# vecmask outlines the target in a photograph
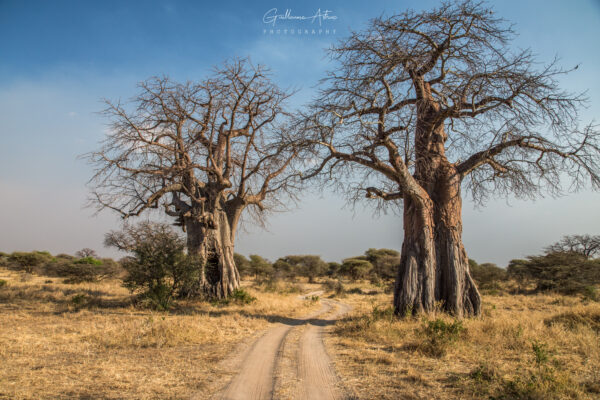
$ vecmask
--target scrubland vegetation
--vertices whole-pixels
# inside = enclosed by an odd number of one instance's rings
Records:
[[[230,371],[220,362],[249,339],[285,318],[304,315],[319,307],[319,295],[302,299],[297,295],[321,288],[326,296],[353,306],[352,312],[329,329],[326,341],[338,372],[349,393],[361,399],[489,398],[494,399],[591,399],[600,397],[600,304],[598,294],[600,279],[600,261],[577,251],[548,248],[544,254],[511,261],[507,269],[470,260],[470,270],[483,296],[483,316],[458,320],[440,309],[418,316],[396,315],[390,301],[393,288],[392,273],[400,255],[389,249],[368,249],[364,255],[328,263],[313,255],[294,255],[281,258],[272,263],[260,256],[234,256],[243,278],[243,287],[226,300],[190,295],[183,290],[192,278],[173,266],[188,263],[179,238],[168,234],[143,239],[145,252],[135,252],[118,262],[88,254],[54,256],[46,252],[0,253],[0,356],[4,362],[0,372],[0,398],[185,398],[194,395],[206,396],[226,381]],[[162,289],[169,291],[168,303],[159,302]]]

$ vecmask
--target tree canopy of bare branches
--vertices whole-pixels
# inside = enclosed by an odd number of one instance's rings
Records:
[[[569,252],[581,254],[588,259],[600,255],[600,235],[593,235],[586,234],[582,235],[569,235],[565,236],[559,241],[545,248],[547,253],[560,252]]]
[[[138,95],[128,104],[109,102],[104,113],[111,121],[110,130],[99,150],[87,156],[96,167],[96,173],[91,181],[93,202],[101,209],[106,208],[116,211],[125,218],[138,216],[149,209],[161,209],[186,231],[188,252],[197,254],[203,262],[203,287],[212,295],[219,297],[227,296],[239,286],[239,276],[233,260],[233,249],[237,227],[245,210],[260,223],[265,213],[284,205],[283,197],[293,195],[296,185],[292,174],[285,172],[298,154],[295,148],[283,145],[287,129],[286,101],[292,93],[281,89],[271,81],[268,70],[244,58],[226,63],[201,82],[177,83],[166,77],[153,78],[140,83]]]
[[[367,198],[378,200],[380,208],[392,204],[403,205],[405,237],[394,300],[397,312],[431,310],[436,302],[442,302],[447,310],[458,315],[479,314],[481,299],[468,271],[468,260],[462,243],[461,190],[466,188],[477,202],[492,196],[513,194],[519,197],[534,197],[544,191],[559,195],[564,189],[564,177],[569,178],[569,188],[576,189],[588,183],[597,190],[600,186],[600,135],[595,125],[580,126],[579,111],[585,100],[583,95],[566,92],[559,87],[559,78],[570,71],[558,67],[557,59],[545,65],[538,63],[531,50],[518,50],[511,46],[514,31],[481,2],[444,3],[434,10],[421,12],[408,11],[394,16],[375,18],[365,31],[353,33],[329,50],[336,66],[323,82],[319,96],[302,116],[301,131],[320,163],[303,174],[305,179],[319,176],[327,180],[334,178],[351,199]]]

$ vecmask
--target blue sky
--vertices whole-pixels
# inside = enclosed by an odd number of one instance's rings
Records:
[[[93,247],[102,254],[115,255],[101,246],[104,232],[118,227],[119,218],[107,212],[93,217],[93,210],[83,208],[86,196],[85,184],[92,170],[76,156],[94,149],[104,133],[106,121],[96,113],[102,109],[101,98],[128,99],[135,93],[135,83],[151,76],[165,74],[179,80],[201,79],[212,66],[233,56],[250,56],[254,62],[271,66],[276,81],[282,86],[300,88],[293,104],[301,104],[309,99],[318,80],[330,66],[323,50],[350,30],[362,29],[370,17],[402,11],[407,8],[426,9],[439,3],[435,1],[261,1],[257,2],[229,1],[200,2],[184,1],[0,1],[0,247],[2,251],[45,249],[55,252],[73,252],[83,247]],[[342,209],[345,200],[337,195],[306,193],[298,210],[273,216],[266,232],[251,227],[238,238],[237,250],[243,254],[258,253],[273,259],[289,253],[314,253],[332,261],[358,254],[370,247],[400,248],[402,238],[401,219],[390,215],[373,218],[370,208]],[[504,266],[509,259],[539,252],[542,247],[568,233],[600,233],[599,193],[584,192],[559,199],[541,199],[535,202],[498,199],[477,210],[467,201],[464,206],[464,241],[470,255],[479,261],[492,261]],[[519,36],[513,45],[532,48],[544,62],[558,55],[564,67],[581,66],[562,81],[563,87],[575,92],[587,90],[590,104],[583,114],[584,120],[600,119],[600,50],[596,39],[600,37],[600,1],[589,0],[573,2],[528,0],[524,1],[505,0],[494,5],[498,14],[514,24]],[[338,19],[323,22],[331,34],[293,36],[264,34],[263,14],[274,7],[282,14],[289,8],[296,15],[313,15],[318,9],[331,11]],[[295,25],[281,22],[281,29]]]

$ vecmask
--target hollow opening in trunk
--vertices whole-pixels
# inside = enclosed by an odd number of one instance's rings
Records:
[[[220,280],[219,263],[219,259],[218,255],[214,252],[208,252],[205,265],[205,271],[207,282],[211,285],[216,285]]]

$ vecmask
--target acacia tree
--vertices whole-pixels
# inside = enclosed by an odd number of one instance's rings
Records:
[[[547,253],[560,252],[569,252],[581,254],[587,259],[600,255],[600,235],[593,235],[585,234],[583,235],[569,235],[565,236],[559,241],[545,248]]]
[[[398,314],[431,310],[440,301],[446,310],[457,315],[478,315],[481,309],[480,295],[469,273],[468,258],[462,242],[461,190],[466,187],[476,201],[484,201],[491,195],[514,194],[519,197],[533,197],[546,190],[553,194],[561,193],[561,178],[568,177],[575,189],[591,179],[593,188],[599,187],[599,134],[593,125],[579,129],[578,109],[585,98],[560,90],[558,78],[566,72],[553,62],[540,68],[530,50],[512,50],[510,44],[515,33],[491,11],[480,3],[467,2],[446,3],[431,11],[421,12],[408,11],[398,15],[373,19],[366,31],[354,33],[331,48],[330,54],[338,66],[324,79],[319,96],[304,114],[301,133],[314,148],[315,165],[305,172],[304,179],[319,176],[334,181],[355,201],[361,198],[377,199],[379,208],[388,205],[403,206],[404,238],[394,294],[395,309]]]
[[[108,208],[116,211],[126,218],[137,216],[150,209],[160,208],[187,232],[187,251],[201,261],[201,287],[211,296],[226,297],[239,287],[239,274],[234,263],[234,246],[236,233],[243,211],[260,223],[266,212],[283,205],[281,198],[285,193],[293,195],[294,184],[293,175],[285,172],[298,153],[294,148],[282,145],[287,113],[284,108],[286,99],[291,95],[270,81],[268,71],[243,59],[227,63],[208,78],[198,83],[176,83],[167,78],[153,78],[139,84],[140,92],[134,99],[131,106],[109,102],[105,113],[111,120],[111,128],[99,150],[87,156],[97,168],[92,181],[92,201],[101,209]]]

